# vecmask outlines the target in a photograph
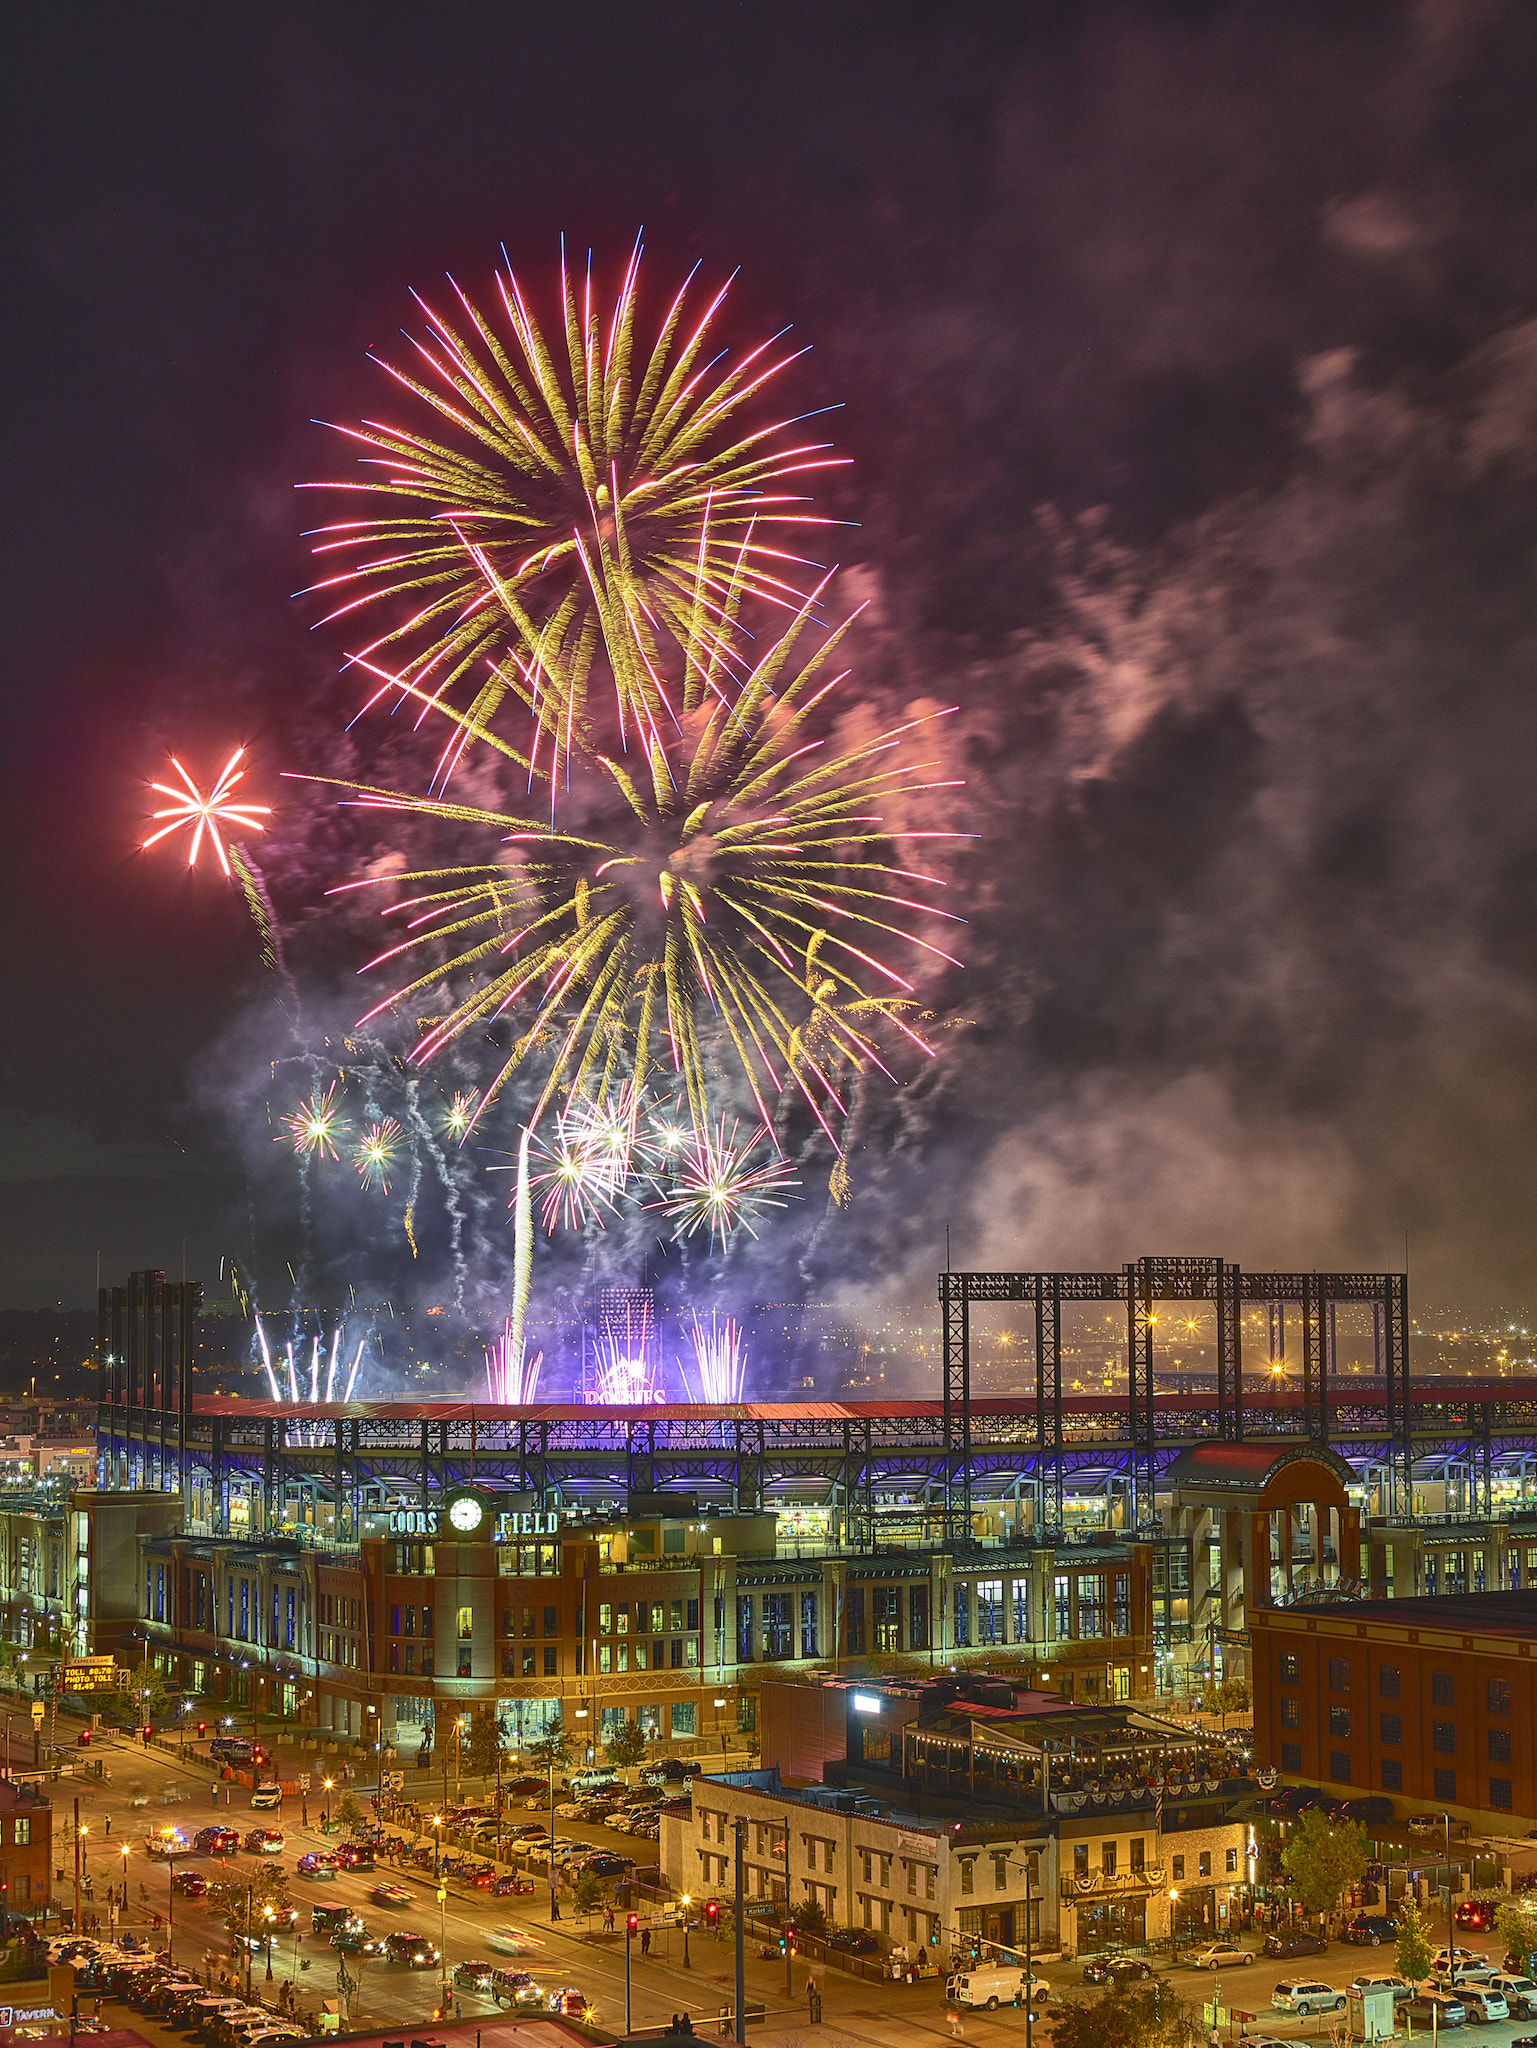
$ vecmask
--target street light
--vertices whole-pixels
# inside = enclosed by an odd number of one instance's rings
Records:
[[[690,1968],[689,1949],[689,1919],[690,1895],[684,1893],[681,1898],[681,1904],[683,1911],[684,1952],[683,1956],[682,1967],[686,1969]]]
[[[264,1910],[264,1917],[267,1923],[266,1936],[266,1980],[271,1981],[273,1977],[272,1960],[272,1937],[275,1915],[272,1907],[268,1905]]]
[[[1168,1894],[1170,1905],[1170,1931],[1171,1957],[1176,1934],[1176,1918],[1179,1893],[1177,1888],[1171,1887]]]
[[[329,1798],[334,1786],[334,1780],[327,1776],[323,1781],[323,1788],[326,1795],[324,1814],[324,1819],[328,1829],[330,1824],[330,1813]]]

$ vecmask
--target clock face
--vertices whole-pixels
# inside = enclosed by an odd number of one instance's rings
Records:
[[[479,1528],[484,1516],[484,1509],[479,1499],[472,1495],[462,1495],[452,1501],[448,1513],[451,1526],[460,1533],[469,1534]]]

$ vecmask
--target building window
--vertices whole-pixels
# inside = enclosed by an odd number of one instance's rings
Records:
[[[457,1677],[462,1678],[468,1678],[472,1676],[472,1652],[469,1645],[461,1643],[458,1647],[457,1656]]]
[[[1282,1742],[1281,1747],[1281,1768],[1284,1773],[1301,1774],[1301,1748],[1300,1744]]]
[[[1055,1639],[1060,1640],[1071,1640],[1071,1616],[1070,1581],[1066,1575],[1055,1575],[1053,1585],[1053,1597],[1055,1613]]]
[[[1384,1791],[1402,1792],[1403,1787],[1403,1770],[1402,1761],[1398,1759],[1382,1759],[1381,1764],[1381,1784]]]
[[[782,1659],[794,1657],[791,1593],[763,1595],[763,1633],[764,1655],[766,1659]]]
[[[740,1694],[737,1701],[737,1732],[742,1733],[754,1732],[756,1727],[756,1699],[754,1694]]]
[[[953,1645],[958,1648],[970,1646],[970,1588],[964,1581],[956,1581],[953,1591]]]
[[[1280,1678],[1283,1683],[1299,1683],[1299,1656],[1295,1653],[1282,1653],[1279,1660]]]
[[[1172,1878],[1176,1883],[1184,1881],[1185,1876],[1185,1858],[1183,1854],[1173,1856],[1171,1860]]]
[[[1351,1783],[1351,1760],[1348,1752],[1330,1751],[1330,1776],[1333,1781],[1343,1783]]]
[[[15,1822],[14,1842],[16,1847],[29,1846],[31,1839],[31,1818],[18,1818]]]
[[[1508,1812],[1512,1806],[1512,1782],[1509,1778],[1490,1777],[1489,1782],[1489,1806],[1494,1810]]]
[[[456,1635],[460,1641],[467,1641],[471,1639],[472,1633],[472,1609],[466,1606],[458,1608],[457,1613]]]
[[[1130,1840],[1129,1851],[1129,1868],[1134,1873],[1141,1873],[1144,1869],[1144,1838],[1137,1837]]]
[[[1211,1855],[1210,1851],[1199,1852],[1198,1865],[1198,1876],[1203,1877],[1211,1877]]]
[[[929,1633],[929,1587],[912,1586],[909,1591],[908,1643],[910,1652],[924,1651],[930,1648]],[[807,1651],[807,1655],[815,1655],[816,1651]],[[808,1596],[812,1601],[814,1613],[814,1596]]]
[[[1489,1679],[1486,1683],[1487,1711],[1493,1715],[1508,1715],[1511,1710],[1510,1701],[1511,1697],[1509,1681],[1502,1679]]]
[[[1074,1878],[1088,1878],[1088,1843],[1076,1843],[1073,1848],[1074,1868]]]
[[[808,1592],[801,1595],[801,1657],[814,1658],[820,1655],[818,1645],[818,1595],[814,1592]]]
[[[1350,1688],[1350,1668],[1348,1658],[1331,1657],[1328,1661],[1328,1687],[1331,1692],[1348,1692]]]
[[[1281,1723],[1283,1727],[1301,1729],[1301,1704],[1299,1696],[1283,1696],[1280,1703],[1281,1713]]]
[[[1238,1867],[1238,1850],[1234,1847],[1228,1847],[1225,1852],[1225,1869],[1227,1874],[1236,1874]]]
[[[546,1646],[543,1650],[543,1675],[548,1678],[557,1677],[557,1649],[552,1646]]]
[[[1452,1706],[1454,1702],[1454,1681],[1451,1673],[1437,1671],[1432,1673],[1431,1693],[1433,1704],[1439,1706]]]
[[[1488,1757],[1491,1762],[1511,1762],[1512,1750],[1511,1731],[1507,1728],[1491,1728],[1487,1731]]]
[[[1099,1575],[1077,1575],[1078,1623],[1078,1638],[1090,1640],[1101,1637],[1105,1633],[1102,1608],[1103,1580]]]
[[[1455,1724],[1450,1722],[1436,1721],[1432,1723],[1432,1749],[1439,1754],[1456,1755],[1456,1735]]]
[[[1104,1876],[1112,1876],[1116,1874],[1117,1864],[1117,1844],[1111,1840],[1102,1844],[1101,1857],[1101,1869]]]
[[[1435,1768],[1433,1772],[1433,1792],[1436,1799],[1452,1802],[1456,1801],[1456,1774],[1454,1769]]]
[[[503,1648],[501,1660],[502,1675],[507,1678],[512,1678],[516,1676],[517,1652],[509,1648]],[[394,1650],[392,1645],[392,1669],[394,1669]]]
[[[740,1594],[737,1600],[737,1660],[744,1663],[754,1661],[754,1632],[753,1597],[749,1594]]]
[[[1401,1673],[1398,1667],[1382,1665],[1379,1668],[1379,1692],[1381,1697],[1397,1699],[1401,1693]]]
[[[1402,1740],[1401,1725],[1401,1717],[1397,1714],[1382,1713],[1379,1718],[1379,1731],[1381,1743],[1386,1746],[1399,1746]]]
[[[670,1709],[670,1727],[672,1738],[695,1735],[695,1702],[674,1702]]]
[[[1331,1705],[1329,1709],[1329,1733],[1334,1736],[1348,1738],[1350,1734],[1350,1711],[1348,1707]]]
[[[962,1859],[960,1867],[962,1895],[972,1895],[974,1887],[974,1859]]]

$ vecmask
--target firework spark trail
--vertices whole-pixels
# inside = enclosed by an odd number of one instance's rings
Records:
[[[488,1399],[496,1406],[528,1406],[534,1402],[544,1353],[538,1352],[530,1360],[521,1341],[514,1347],[510,1318],[504,1325],[502,1336],[486,1350],[486,1380]]]
[[[512,1203],[514,1223],[514,1275],[511,1316],[508,1321],[508,1341],[513,1347],[517,1356],[522,1357],[525,1341],[524,1330],[531,1284],[533,1225],[529,1164],[531,1129],[525,1126],[520,1137],[517,1160],[517,1175]]]
[[[742,594],[794,607],[807,563],[773,541],[777,533],[834,524],[808,513],[804,480],[839,461],[824,443],[791,434],[793,414],[748,427],[740,417],[803,352],[765,343],[732,364],[706,351],[725,287],[689,326],[684,320],[692,272],[664,319],[648,361],[635,373],[639,239],[606,322],[588,278],[580,296],[561,265],[564,362],[548,344],[511,269],[495,278],[507,339],[450,278],[454,325],[418,296],[427,329],[411,372],[374,360],[425,413],[424,430],[372,420],[339,431],[359,454],[363,475],[302,487],[345,493],[359,513],[311,532],[315,556],[337,566],[311,588],[334,606],[327,619],[387,616],[348,660],[380,680],[369,705],[392,693],[419,706],[418,722],[457,691],[467,699],[464,728],[443,747],[433,781],[441,791],[471,735],[532,769],[542,749],[553,795],[563,748],[583,716],[600,623],[625,608],[646,619],[643,652],[692,629],[702,608],[728,634]],[[535,729],[528,757],[491,731],[506,699],[530,711]],[[615,672],[617,710],[644,731],[648,722]]]
[[[294,1343],[290,1340],[285,1349],[290,1400],[297,1405],[301,1399],[295,1370]]]
[[[237,768],[246,750],[237,747],[205,796],[177,758],[171,756],[171,765],[183,786],[151,783],[154,792],[172,799],[171,806],[153,812],[154,821],[169,820],[141,844],[146,851],[174,832],[190,828],[188,867],[195,867],[205,838],[215,854],[226,879],[233,874],[223,842],[223,828],[232,827],[244,832],[262,832],[267,828],[259,821],[270,814],[270,806],[229,801],[236,785],[245,778],[245,770]]]
[[[349,1373],[343,1399],[345,1403],[350,1403],[365,1347],[366,1339],[360,1339]]]
[[[692,1314],[690,1336],[703,1403],[713,1405],[732,1405],[741,1401],[747,1360],[742,1346],[740,1326],[728,1316],[723,1325],[718,1312],[712,1311],[707,1325],[697,1313]]]
[[[728,1134],[723,1117],[713,1131],[696,1132],[690,1139],[674,1183],[649,1205],[674,1224],[673,1239],[676,1243],[704,1231],[724,1246],[739,1227],[756,1237],[753,1217],[788,1205],[783,1193],[800,1184],[766,1127],[757,1129],[744,1143],[738,1143],[738,1123],[734,1121]],[[760,1142],[767,1145],[769,1155],[760,1165],[753,1162]]]
[[[927,1057],[934,1051],[905,1018],[915,985],[868,948],[895,940],[929,961],[959,964],[915,927],[920,921],[965,922],[936,904],[896,892],[893,883],[945,884],[887,857],[899,843],[972,835],[907,829],[885,809],[956,784],[905,751],[948,712],[940,710],[838,748],[827,736],[838,678],[824,674],[851,617],[802,661],[798,642],[812,620],[809,605],[759,657],[729,710],[704,685],[717,657],[706,637],[690,643],[678,695],[685,716],[682,732],[652,738],[644,769],[595,752],[588,767],[624,821],[609,839],[552,830],[523,816],[322,777],[363,808],[427,817],[498,838],[515,854],[342,885],[344,891],[391,881],[408,891],[381,914],[408,919],[404,934],[360,971],[407,959],[422,965],[365,1013],[363,1024],[449,980],[468,984],[422,1036],[410,1057],[423,1065],[459,1035],[519,1010],[514,1048],[480,1099],[477,1117],[536,1049],[545,1062],[544,1084],[529,1122],[537,1125],[554,1096],[680,1085],[696,1132],[711,1121],[698,1021],[707,1013],[726,1033],[765,1127],[784,1088],[794,1089],[834,1146],[844,1109],[836,1072],[878,1061],[873,1028],[889,1026]],[[639,656],[627,623],[604,622],[607,652],[614,666],[635,668]]]
[[[265,1333],[259,1313],[255,1318],[255,1327],[262,1357],[262,1363],[268,1379],[272,1397],[274,1401],[282,1399]]]

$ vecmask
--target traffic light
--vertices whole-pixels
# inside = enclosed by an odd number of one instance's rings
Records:
[[[937,1946],[939,1941],[938,1926],[936,1919],[931,1926],[931,1930],[929,1938],[930,1945]]]
[[[717,1927],[720,1909],[718,1902],[712,1899],[705,1904],[705,1919],[707,1927],[712,1931]]]
[[[201,1720],[196,1724],[197,1730],[197,1734],[200,1739],[206,1735],[206,1722]]]
[[[792,1955],[795,1953],[795,1930],[793,1924],[787,1924],[781,1940],[781,1953],[787,1952]]]
[[[88,1727],[81,1729],[79,1740],[81,1746],[89,1746],[92,1738],[92,1730]]]
[[[632,1912],[627,1915],[626,1927],[627,1933],[633,1935],[639,1928],[638,1914]]]
[[[149,1724],[145,1724],[142,1730],[143,1745],[147,1748],[150,1744],[152,1733],[152,1728]]]

